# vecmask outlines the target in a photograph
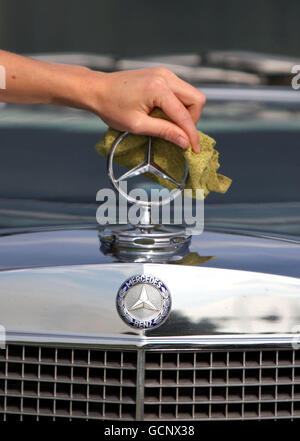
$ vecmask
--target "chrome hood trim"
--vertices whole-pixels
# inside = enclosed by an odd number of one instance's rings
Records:
[[[17,331],[10,331],[6,333],[6,342],[9,343],[39,344],[53,346],[53,344],[64,347],[68,346],[72,347],[74,346],[104,349],[137,349],[135,350],[162,349],[167,350],[178,349],[203,348],[207,347],[210,349],[227,347],[227,349],[231,348],[246,347],[290,347],[293,345],[298,348],[300,343],[300,334],[272,334],[268,335],[254,334],[249,334],[233,335],[233,334],[197,336],[154,337],[140,336],[120,336],[100,334],[98,335],[86,335],[66,334],[62,335],[56,334],[28,333]]]
[[[6,328],[8,334],[12,331],[18,333],[31,333],[37,335],[70,335],[97,336],[100,342],[111,338],[116,341],[125,339],[141,342],[158,343],[159,338],[162,343],[172,340],[177,343],[191,341],[203,343],[208,336],[213,336],[217,339],[229,335],[257,335],[269,337],[265,334],[287,335],[291,336],[299,332],[300,316],[300,282],[297,278],[234,270],[216,268],[153,264],[114,264],[112,265],[83,265],[16,270],[0,272],[0,324]],[[167,285],[172,297],[172,310],[166,322],[158,328],[145,331],[132,328],[125,324],[117,313],[115,302],[119,287],[129,277],[141,273],[151,274],[159,278]]]

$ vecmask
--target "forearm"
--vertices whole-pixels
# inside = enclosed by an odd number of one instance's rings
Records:
[[[84,97],[88,94],[84,90],[89,88],[88,79],[88,75],[89,69],[81,66],[76,66],[59,64],[44,62],[0,50],[0,65],[4,66],[6,77],[6,89],[0,89],[0,102],[10,102],[34,104],[39,104],[43,103],[48,104],[65,105],[65,106],[85,108],[89,109],[88,103],[85,103]]]
[[[194,152],[200,152],[199,137],[195,125],[199,119],[205,100],[204,94],[183,81],[167,69],[163,68],[146,69],[135,71],[104,73],[91,70],[85,67],[43,62],[0,50],[0,64],[4,67],[6,74],[6,89],[0,89],[0,102],[10,102],[36,104],[52,104],[84,109],[94,113],[110,126],[118,130],[160,137],[186,148],[191,144]],[[168,117],[170,121],[154,118],[149,115],[154,107],[160,107]]]

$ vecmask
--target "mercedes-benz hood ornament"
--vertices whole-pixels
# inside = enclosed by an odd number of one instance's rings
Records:
[[[157,263],[174,262],[179,261],[189,253],[189,248],[191,236],[186,234],[182,227],[157,225],[151,224],[151,208],[154,206],[159,207],[169,203],[181,194],[184,187],[188,174],[188,168],[186,163],[182,181],[178,182],[154,162],[152,148],[152,138],[148,136],[148,143],[145,158],[143,162],[125,173],[118,178],[115,177],[113,162],[115,153],[118,146],[121,142],[129,133],[125,131],[116,138],[111,147],[107,162],[108,175],[115,190],[130,203],[138,205],[142,213],[140,222],[135,225],[128,224],[112,225],[100,231],[101,250],[106,254],[111,254],[120,261],[127,262],[153,262]],[[121,182],[146,173],[151,173],[170,181],[177,186],[177,189],[169,194],[169,197],[158,201],[147,201],[136,199],[123,191]]]

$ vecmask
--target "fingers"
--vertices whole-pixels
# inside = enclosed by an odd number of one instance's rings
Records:
[[[170,88],[177,97],[187,108],[195,124],[197,124],[199,120],[204,106],[206,102],[206,97],[202,92],[185,82],[174,75],[174,80],[173,77],[169,83]]]
[[[138,127],[135,128],[135,133],[148,135],[161,138],[176,144],[185,149],[191,144],[185,132],[181,128],[169,121],[144,115],[139,121]]]
[[[183,80],[178,77],[172,72],[166,68],[162,67],[152,69],[156,72],[155,73],[161,76],[166,80],[169,87],[176,96],[184,105],[188,110],[195,124],[199,121],[203,108],[206,102],[206,97],[202,92]]]
[[[182,97],[181,100],[185,105],[187,109],[190,114],[193,121],[196,126],[200,118],[202,111],[202,106],[198,103],[192,104],[188,104],[187,101],[186,103]]]
[[[176,124],[188,135],[192,149],[196,153],[200,153],[199,136],[195,124],[189,112],[186,108],[174,94],[170,90],[166,88],[160,95],[157,99],[157,104],[172,121]]]
[[[101,107],[98,100],[94,101],[94,112],[111,126],[119,130],[125,130],[134,133],[164,138],[186,149],[189,145],[196,154],[200,151],[199,138],[196,125],[205,102],[205,97],[201,92],[179,78],[167,69],[163,68],[155,68],[143,70],[105,74],[105,80],[106,87],[103,88],[101,98]],[[149,113],[156,107],[161,108],[171,121],[149,117]]]

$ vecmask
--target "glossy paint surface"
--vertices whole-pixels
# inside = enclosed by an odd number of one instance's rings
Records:
[[[300,277],[300,243],[292,240],[282,240],[265,237],[257,237],[253,235],[236,234],[206,231],[202,234],[193,236],[190,249],[191,253],[197,253],[201,257],[211,257],[202,265],[206,267],[243,270],[295,277]],[[97,229],[67,229],[47,231],[38,230],[28,233],[4,235],[0,237],[0,270],[23,268],[31,267],[94,264],[115,263],[116,259],[101,252]]]

